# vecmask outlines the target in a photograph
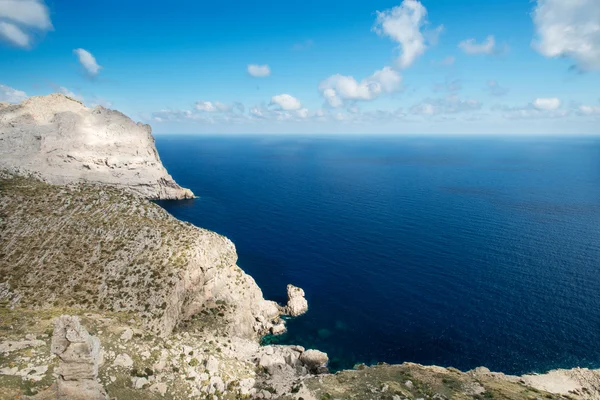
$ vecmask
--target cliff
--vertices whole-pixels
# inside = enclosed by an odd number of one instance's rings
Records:
[[[147,328],[159,335],[166,336],[181,322],[202,311],[220,305],[219,317],[230,334],[246,337],[257,337],[272,327],[269,321],[278,318],[280,310],[275,303],[265,301],[256,282],[236,265],[237,257],[234,246],[228,239],[213,232],[176,220],[160,207],[138,196],[117,188],[86,184],[55,186],[33,179],[5,175],[0,181],[0,284],[7,285],[14,299],[13,304],[28,308],[44,308],[60,306],[79,307],[89,310],[135,313]]]
[[[59,93],[47,96],[30,98],[17,105],[0,103],[0,168],[20,173],[32,173],[53,184],[62,184],[78,182],[92,182],[124,188],[149,199],[180,199],[193,197],[193,193],[188,189],[181,188],[166,171],[160,160],[149,125],[134,122],[122,113],[98,106],[92,109]]]

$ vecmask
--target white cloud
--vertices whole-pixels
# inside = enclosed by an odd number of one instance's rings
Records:
[[[399,67],[406,68],[412,65],[418,57],[424,54],[427,48],[428,43],[435,43],[444,26],[441,26],[424,34],[421,30],[427,23],[427,10],[418,0],[404,0],[401,5],[381,12],[377,10],[377,17],[375,25],[373,29],[376,33],[382,36],[387,36],[399,44],[401,54],[397,61]]]
[[[74,52],[78,57],[81,64],[86,70],[91,77],[96,76],[102,68],[97,62],[94,56],[88,51],[82,48],[74,49]]]
[[[533,101],[532,105],[537,109],[542,110],[557,110],[561,105],[561,101],[557,98],[538,98]]]
[[[500,86],[498,82],[494,80],[490,80],[487,82],[487,86],[486,90],[493,96],[503,96],[507,94],[509,90],[508,89],[501,86]]]
[[[600,0],[538,0],[533,13],[533,20],[536,31],[536,37],[533,42],[533,47],[540,53],[546,57],[563,57],[572,58],[580,70],[600,70]]]
[[[83,102],[84,100],[83,96],[76,94],[65,87],[62,87],[62,86],[58,88],[58,91],[64,95],[73,99]]]
[[[379,70],[360,82],[356,81],[352,76],[346,76],[338,74],[331,76],[320,83],[319,90],[331,107],[341,107],[346,100],[356,101],[359,100],[368,101],[376,98],[383,93],[391,93],[401,89],[402,78],[400,74],[389,67],[385,67],[381,70]]]
[[[252,64],[247,66],[247,70],[250,75],[254,77],[267,77],[271,75],[271,71],[269,66],[267,65],[260,65]]]
[[[279,106],[282,110],[287,111],[298,110],[302,108],[301,102],[294,97],[288,94],[281,94],[279,95],[273,96],[271,100],[270,105],[275,105]]]
[[[446,114],[453,114],[480,110],[482,106],[481,102],[472,99],[462,100],[457,95],[451,95],[444,98],[426,99],[410,108],[410,113],[414,115],[429,116],[434,116]]]
[[[213,103],[209,101],[200,101],[195,104],[195,109],[199,111],[208,112],[215,112],[218,110],[217,109]]]
[[[20,103],[28,97],[26,93],[24,92],[2,84],[0,84],[0,102],[16,103]]]
[[[560,118],[566,117],[570,115],[570,110],[562,109],[560,100],[556,98],[537,98],[529,104],[522,106],[511,107],[502,105],[493,107],[492,110],[501,112],[503,117],[507,119],[537,119]]]
[[[208,113],[217,113],[242,112],[245,110],[243,104],[236,102],[231,105],[228,105],[218,101],[213,102],[209,101],[198,101],[193,108],[197,111]]]
[[[458,44],[459,48],[467,54],[493,54],[495,51],[495,47],[496,43],[493,35],[489,35],[484,43],[478,44],[475,39],[471,38],[463,41]]]
[[[0,0],[0,37],[19,47],[28,48],[32,40],[32,36],[35,31],[41,32],[45,32],[52,29],[52,24],[50,18],[48,9],[42,0]]]
[[[28,47],[30,42],[30,37],[18,27],[14,24],[8,23],[2,21],[0,24],[0,35],[6,39],[10,42],[20,47]]]
[[[307,108],[303,108],[299,110],[297,110],[297,113],[298,117],[303,118],[303,119],[308,118],[309,114],[309,110]]]
[[[110,108],[113,106],[112,102],[101,97],[94,96],[86,102],[87,105],[92,108],[97,106],[101,106],[105,108]]]
[[[587,116],[594,115],[600,115],[600,106],[594,106],[582,105],[578,107],[579,114]]]

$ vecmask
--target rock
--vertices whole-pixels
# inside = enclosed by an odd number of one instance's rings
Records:
[[[135,389],[141,389],[145,386],[149,384],[149,382],[147,378],[143,377],[132,377],[132,384]]]
[[[149,199],[182,199],[195,197],[191,191],[180,187],[167,172],[160,160],[150,126],[134,122],[122,113],[99,106],[92,109],[61,94],[53,94],[46,96],[31,97],[20,104],[0,108],[0,130],[2,137],[0,144],[0,166],[21,174],[33,173],[54,184],[62,184],[80,182],[93,182],[122,187]]]
[[[213,376],[210,380],[210,384],[214,389],[216,392],[223,393],[225,389],[225,385],[222,379],[221,378],[217,376]]]
[[[206,362],[206,369],[211,376],[217,374],[219,369],[219,364],[215,357],[211,356],[209,356]]]
[[[251,378],[246,378],[248,379],[244,379],[239,382],[239,388],[240,394],[244,396],[249,395],[251,394],[252,390],[253,389],[256,382],[255,380]]]
[[[99,364],[101,360],[100,343],[98,338],[90,335],[81,325],[78,317],[65,315],[55,319],[51,347],[52,353],[58,356],[59,360],[56,388],[57,398],[63,400],[107,400],[108,396],[101,385],[97,382]]]
[[[119,354],[116,358],[113,363],[113,366],[117,367],[130,368],[133,366],[133,361],[129,355],[124,353],[123,354]]]
[[[315,373],[326,373],[327,369],[328,357],[326,353],[316,350],[308,350],[301,354],[299,358],[302,363],[307,367],[310,372]]]
[[[29,338],[25,340],[19,341],[7,341],[0,343],[0,354],[6,354],[11,352],[20,350],[31,347],[39,347],[45,345],[44,341]]]
[[[308,309],[308,301],[304,298],[305,294],[302,289],[289,284],[287,288],[288,301],[285,309],[287,314],[291,316],[298,316],[304,314]]]
[[[274,325],[271,329],[271,333],[274,335],[280,335],[286,332],[287,328],[286,330],[285,324],[281,323],[277,325]]]
[[[149,390],[153,392],[158,393],[162,396],[166,396],[165,395],[167,391],[167,384],[163,382],[159,382],[161,383],[156,383],[151,386],[150,386]]]
[[[133,330],[129,328],[128,328],[126,329],[125,329],[120,337],[120,340],[126,342],[132,339],[133,337]]]

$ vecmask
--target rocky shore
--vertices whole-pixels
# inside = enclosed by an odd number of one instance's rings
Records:
[[[192,193],[174,183],[160,162],[149,127],[134,123],[119,112],[99,108],[91,109],[61,95],[29,99],[20,105],[0,105],[0,330],[0,399],[277,399],[314,400],[337,399],[600,399],[600,372],[586,369],[558,370],[542,375],[509,376],[480,368],[465,373],[455,369],[413,364],[364,366],[330,375],[327,354],[298,346],[259,346],[259,339],[267,334],[282,334],[286,328],[282,315],[297,317],[308,311],[303,289],[288,284],[286,305],[266,300],[254,280],[238,266],[235,246],[225,237],[177,220],[148,199],[189,197]]]

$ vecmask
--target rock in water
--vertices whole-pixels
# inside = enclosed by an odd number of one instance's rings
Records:
[[[327,367],[328,361],[328,357],[326,353],[316,350],[307,350],[300,355],[300,361],[307,367],[310,372],[319,374],[328,372]]]
[[[98,368],[101,358],[99,338],[90,335],[81,325],[78,317],[64,315],[55,320],[51,346],[52,353],[56,354],[59,359],[58,377],[56,384],[57,399],[82,400],[107,400],[108,396],[98,381]]]
[[[0,104],[0,167],[22,174],[35,174],[52,184],[63,184],[81,182],[101,183],[125,188],[149,199],[182,199],[195,197],[191,191],[180,187],[167,172],[159,157],[149,125],[134,122],[122,113],[99,106],[92,109],[61,94],[53,94],[48,96],[32,97],[17,105]]]
[[[304,314],[308,309],[308,304],[306,299],[304,298],[305,294],[302,289],[289,284],[287,287],[288,302],[286,308],[286,313],[291,316],[298,316]]]

